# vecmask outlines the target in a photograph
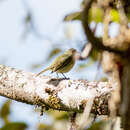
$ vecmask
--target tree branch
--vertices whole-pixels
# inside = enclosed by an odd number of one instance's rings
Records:
[[[121,78],[121,86],[122,84],[121,91],[121,100],[122,98],[121,103],[120,111],[122,118],[122,122],[124,130],[129,130],[130,128],[130,65],[129,60],[130,62],[130,55],[127,60],[126,58],[127,61],[125,61],[126,63],[124,65],[123,72]]]
[[[112,49],[112,46],[105,46],[101,40],[101,39],[98,38],[94,36],[94,34],[89,27],[88,19],[88,15],[89,9],[90,9],[93,2],[93,0],[87,0],[85,7],[83,10],[82,15],[82,24],[86,35],[88,40],[92,45],[92,46],[101,51],[107,50],[105,51],[113,52],[117,54],[120,54],[122,56],[127,56],[128,54],[129,53],[125,50],[122,50],[122,48],[117,48],[115,45]]]
[[[114,91],[111,84],[107,82],[91,82],[84,80],[74,80],[58,79],[45,76],[37,76],[33,73],[27,72],[2,65],[0,65],[0,95],[18,101],[29,104],[48,107],[48,108],[52,108],[58,110],[69,111],[78,112],[82,112],[84,108],[86,103],[89,99],[94,98],[93,105],[91,111],[92,113],[102,115],[100,114],[107,115],[109,114],[108,105],[108,100],[112,91]]]
[[[87,59],[92,49],[92,47],[91,43],[86,43],[82,50],[81,54],[79,58],[79,60],[82,60]]]

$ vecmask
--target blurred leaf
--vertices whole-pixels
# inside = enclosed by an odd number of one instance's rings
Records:
[[[88,61],[85,63],[81,63],[78,68],[77,71],[79,71],[85,68],[89,67],[94,64],[98,59],[99,61],[100,55],[99,51],[95,50],[97,49],[92,49],[92,52],[91,50],[90,55]]]
[[[61,52],[61,49],[57,48],[54,48],[51,52],[48,58],[49,59],[56,55],[57,54]]]
[[[128,19],[129,24],[130,22],[130,13],[129,13],[125,15],[127,16]]]
[[[38,126],[38,130],[52,130],[52,126],[51,126],[44,124],[40,123]]]
[[[82,63],[80,64],[79,65],[79,69],[83,69],[87,67],[88,67],[86,63]]]
[[[64,112],[62,112],[60,116],[60,113],[56,118],[56,120],[65,120],[66,118],[66,121],[69,117],[67,112],[62,113]]]
[[[63,111],[53,111],[53,116],[54,116],[56,120],[60,120],[64,119],[64,120],[69,118],[68,115],[68,113]]]
[[[36,69],[41,67],[41,64],[33,64],[32,63],[31,68]]]
[[[58,48],[54,48],[50,53],[48,57],[47,56],[47,60],[49,60],[54,56],[61,52],[61,49]],[[43,63],[39,64],[41,63],[37,64],[32,64],[31,67],[33,69],[40,68],[44,62]]]
[[[104,122],[102,121],[98,122],[94,122],[88,129],[85,130],[103,130]]]
[[[53,111],[55,110],[49,112],[49,114],[50,114],[57,120],[68,119],[69,117],[68,118],[68,113],[63,111]]]
[[[31,19],[32,19],[30,14],[28,14],[25,19],[25,23],[27,23],[31,21]]]
[[[28,127],[27,126],[26,123],[20,122],[12,122],[14,123],[9,123],[5,125],[1,128],[0,129],[1,130],[26,130],[24,129]]]
[[[94,62],[90,57],[86,63],[83,63],[79,64],[77,71],[79,71],[91,66],[92,64],[93,66]]]
[[[3,119],[5,123],[5,124],[9,122],[8,120],[8,116],[10,113],[10,108],[11,100],[7,100],[3,105],[1,109],[0,114],[1,118],[3,118]]]
[[[90,54],[90,59],[91,57],[93,61],[97,61],[99,59],[100,55],[99,51],[95,50],[97,49],[92,49],[91,53]]]
[[[109,81],[108,80],[108,78],[106,77],[102,77],[100,80],[100,81],[105,82]]]
[[[119,23],[120,20],[118,11],[114,9],[111,9],[110,14],[112,18],[112,21],[115,22]]]
[[[66,17],[65,15],[64,21],[70,21],[77,20],[81,20],[81,12],[75,12],[70,14],[69,13]]]
[[[103,10],[102,9],[95,6],[93,6],[89,9],[88,18],[89,24],[91,21],[95,21],[96,23],[101,22],[102,22],[103,16]]]

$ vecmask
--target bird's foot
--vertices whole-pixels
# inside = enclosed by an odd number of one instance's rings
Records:
[[[64,78],[63,79],[69,80],[71,78],[67,78],[62,72],[62,74]]]

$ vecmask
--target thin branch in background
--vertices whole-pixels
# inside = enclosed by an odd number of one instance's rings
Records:
[[[22,38],[26,39],[24,38],[26,38],[28,34],[32,32],[34,35],[35,36],[41,39],[45,39],[51,41],[53,40],[48,36],[44,34],[41,34],[38,30],[36,26],[33,14],[31,9],[27,3],[27,1],[26,0],[22,0],[24,7],[26,11],[26,17],[25,17],[23,22],[24,26],[24,30]]]
[[[120,80],[119,71],[118,64],[116,63],[120,62],[120,57],[114,54],[115,53],[109,53],[111,52],[104,51],[102,54],[102,65],[104,72],[108,74],[108,78],[109,82],[111,82],[114,87],[116,90],[117,91],[113,91],[111,95],[111,97],[109,101],[110,116],[113,117],[117,116],[118,110],[120,106],[119,107],[120,99]]]
[[[89,118],[89,117],[93,103],[94,99],[94,97],[92,98],[90,98],[86,103],[83,113],[81,117],[81,119],[78,124],[78,130],[83,130],[87,125],[87,123],[86,123]]]
[[[101,66],[102,58],[102,54],[100,54],[98,63],[97,68],[96,74],[94,80],[95,82],[97,80],[99,75]]]
[[[92,47],[91,43],[86,43],[88,44],[84,44],[86,45],[84,46],[80,55],[79,60],[82,60],[87,59],[92,49]]]
[[[25,30],[23,34],[23,38],[24,38],[32,31],[37,37],[42,38],[42,36],[37,30],[35,26],[36,26],[34,22],[33,14],[32,13],[31,9],[27,3],[27,1],[23,0],[22,1],[22,2],[27,13],[25,18],[24,19],[24,24],[23,22]]]
[[[77,113],[75,112],[71,114],[70,115],[70,124],[69,128],[70,126],[69,130],[77,130],[78,127],[76,123],[76,117]]]

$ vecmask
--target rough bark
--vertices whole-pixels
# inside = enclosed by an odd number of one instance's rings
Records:
[[[120,111],[121,110],[120,112],[122,117],[122,122],[124,130],[129,130],[130,128],[130,56],[129,56],[125,64],[124,63],[123,73],[121,77],[121,86],[122,84],[121,93],[121,99],[122,97],[121,103],[121,107]]]
[[[18,101],[25,103],[34,105],[43,106],[47,108],[52,108],[58,110],[69,111],[78,112],[82,112],[84,108],[86,103],[89,99],[94,98],[93,104],[91,110],[92,113],[102,115],[107,115],[109,114],[108,105],[108,100],[112,91],[114,91],[111,84],[107,82],[91,82],[84,80],[76,80],[58,79],[45,76],[37,76],[33,73],[27,72],[2,65],[0,65],[0,95]]]

